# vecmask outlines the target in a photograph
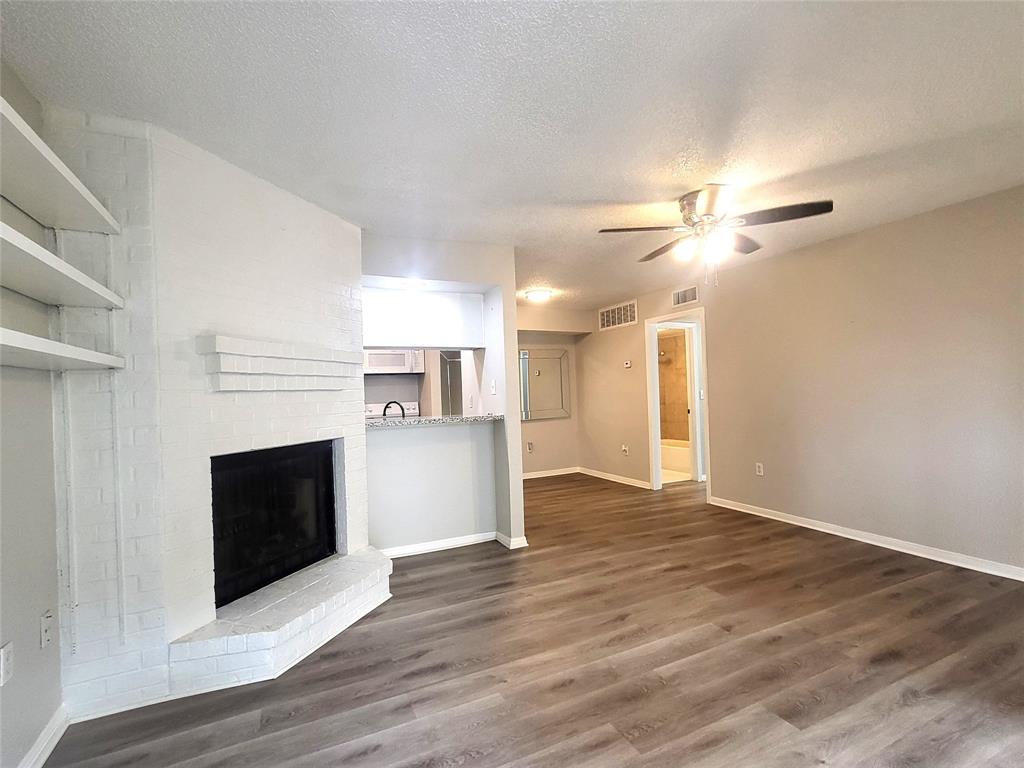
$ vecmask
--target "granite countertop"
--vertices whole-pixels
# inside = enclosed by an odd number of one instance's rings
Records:
[[[366,419],[366,426],[368,430],[374,429],[378,430],[384,429],[455,424],[464,424],[499,421],[503,421],[503,415],[486,415],[452,416],[395,418],[379,419]]]

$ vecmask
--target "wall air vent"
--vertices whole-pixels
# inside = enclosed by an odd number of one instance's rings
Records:
[[[637,299],[627,302],[598,310],[599,320],[599,330],[602,331],[618,327],[633,325],[637,324],[638,320],[637,311]]]
[[[672,294],[672,306],[674,307],[694,303],[698,301],[698,290],[697,286],[692,286],[687,288],[675,290]]]

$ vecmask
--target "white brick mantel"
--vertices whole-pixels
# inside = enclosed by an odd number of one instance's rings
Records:
[[[360,230],[348,223],[153,126],[50,109],[44,125],[47,140],[123,226],[119,235],[58,232],[60,256],[126,297],[123,311],[70,309],[68,343],[126,356],[126,369],[116,373],[76,373],[58,377],[55,414],[60,469],[59,538],[63,578],[61,620],[64,694],[71,719],[81,719],[148,703],[185,692],[229,685],[277,673],[386,598],[389,568],[368,548],[360,290]],[[191,642],[225,627],[214,608],[211,456],[327,439],[335,441],[339,538],[343,544],[333,567],[354,572],[343,561],[377,563],[359,578],[361,592],[347,585],[337,594],[295,589],[297,615],[277,627],[269,666],[248,655],[195,665],[195,673],[179,663],[192,659]],[[241,644],[270,642],[264,633],[235,632],[224,642],[237,652]]]
[[[211,386],[214,391],[301,391],[354,389],[353,379],[362,377],[362,354],[351,350],[335,349],[309,344],[254,340],[220,335],[199,336],[196,346],[197,351],[206,357],[206,369],[211,375]]]

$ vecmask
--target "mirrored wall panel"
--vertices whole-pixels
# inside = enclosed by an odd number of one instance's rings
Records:
[[[520,349],[521,404],[522,418],[525,421],[570,417],[570,403],[568,353],[563,349]]]

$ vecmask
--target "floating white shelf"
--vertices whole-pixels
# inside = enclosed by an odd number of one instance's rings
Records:
[[[125,362],[123,358],[78,347],[9,329],[0,328],[0,365],[4,366],[58,371],[63,370],[115,369],[124,368]]]
[[[124,305],[123,299],[112,291],[9,226],[0,222],[0,285],[46,304],[64,306],[121,309]]]
[[[5,99],[0,98],[0,174],[2,181],[1,194],[22,210],[44,225],[56,228],[99,232],[111,234],[119,232],[119,226],[116,220]]]

